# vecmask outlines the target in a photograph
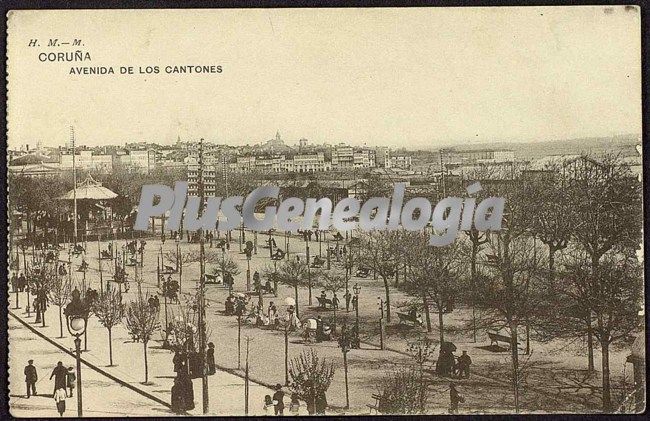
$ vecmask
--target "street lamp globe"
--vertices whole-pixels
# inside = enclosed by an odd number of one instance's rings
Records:
[[[70,322],[69,324],[73,334],[77,335],[81,335],[83,332],[85,328],[85,319],[82,317],[77,315],[72,317],[71,316]]]

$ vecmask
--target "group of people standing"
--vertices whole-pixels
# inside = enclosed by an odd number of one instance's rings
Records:
[[[53,370],[49,378],[50,380],[54,377],[54,387],[52,395],[55,401],[60,416],[63,416],[65,409],[65,400],[69,397],[73,397],[73,392],[76,385],[76,376],[73,367],[65,367],[60,360]],[[38,381],[38,373],[34,363],[34,359],[30,359],[24,369],[25,380],[26,384],[26,399],[32,396],[38,396],[36,385]]]

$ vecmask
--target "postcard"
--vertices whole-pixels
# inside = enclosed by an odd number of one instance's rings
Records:
[[[9,409],[14,417],[105,417],[462,414],[467,415],[637,413],[645,412],[645,325],[642,184],[641,17],[637,6],[553,7],[13,10],[7,14],[8,325]]]

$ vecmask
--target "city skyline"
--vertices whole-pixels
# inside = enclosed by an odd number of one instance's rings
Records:
[[[9,64],[9,145],[12,149],[26,143],[65,144],[69,125],[75,125],[80,143],[95,147],[121,139],[172,144],[177,139],[217,138],[231,145],[262,142],[279,129],[286,140],[305,138],[316,144],[325,142],[380,146],[398,144],[413,148],[496,141],[534,141],[607,136],[641,132],[640,24],[637,8],[613,7],[530,8],[285,10],[205,11],[191,21],[183,18],[189,11],[120,11],[119,23],[103,19],[105,11],[89,11],[81,15],[49,11],[35,19],[28,13],[9,17],[9,27],[21,26],[20,35],[10,30],[9,53],[16,57]],[[70,67],[96,66],[141,66],[170,64],[223,65],[221,74],[159,75],[69,75]],[[54,39],[81,39],[93,60],[77,62],[40,62],[36,51],[26,49],[34,33],[46,26]],[[132,43],[119,42],[125,30],[130,31]]]

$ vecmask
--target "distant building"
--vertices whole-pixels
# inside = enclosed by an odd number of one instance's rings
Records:
[[[332,169],[339,169],[354,168],[354,150],[352,147],[342,143],[341,143],[333,147],[332,154]]]
[[[215,196],[220,192],[221,192],[224,185],[224,162],[216,164],[205,164],[203,168],[203,175],[205,195],[206,197]],[[198,174],[199,166],[197,162],[191,159],[187,166],[188,195],[197,196],[198,194]],[[225,162],[226,169],[228,169],[228,163]]]
[[[267,156],[240,156],[236,158],[236,162],[232,165],[232,169],[237,172],[248,173],[252,172],[273,173],[282,172],[287,170],[287,161],[285,155],[271,155]]]
[[[458,166],[471,165],[482,163],[496,163],[513,162],[515,158],[513,150],[491,150],[487,149],[469,150],[464,150],[448,149],[446,150],[442,150],[443,160],[446,164],[450,164]]]
[[[387,147],[377,147],[375,150],[375,162],[377,167],[382,168],[391,168],[391,162],[390,149]]]
[[[109,154],[96,154],[89,150],[83,150],[75,154],[74,160],[75,168],[80,170],[84,170],[105,173],[111,173],[113,170],[113,155]],[[73,166],[73,156],[71,152],[66,151],[61,153],[60,162],[60,168],[63,170],[72,170]]]
[[[129,151],[125,154],[117,156],[121,165],[126,169],[131,172],[145,173],[148,174],[155,168],[156,162],[156,155],[155,150],[133,150]]]
[[[37,164],[13,165],[8,166],[8,170],[9,174],[18,176],[37,177],[41,177],[60,176],[61,172],[61,169],[58,164],[44,163],[39,163]]]
[[[393,168],[407,170],[411,170],[412,164],[412,158],[409,156],[392,156],[394,157],[390,157],[390,167]]]
[[[295,155],[292,161],[288,165],[287,170],[301,173],[306,172],[317,172],[330,170],[332,166],[331,162],[326,162],[325,160],[324,153],[320,152],[312,154],[305,154]]]
[[[271,139],[266,142],[258,147],[256,148],[263,152],[274,153],[278,154],[283,153],[290,153],[293,149],[284,143],[278,130],[274,139]]]
[[[363,149],[361,150],[354,151],[353,156],[353,168],[366,168],[375,167],[375,151],[371,149]]]

